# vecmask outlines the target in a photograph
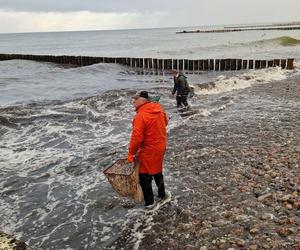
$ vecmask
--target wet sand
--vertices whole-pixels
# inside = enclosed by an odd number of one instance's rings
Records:
[[[140,249],[226,249],[230,248],[239,249],[300,249],[300,76],[290,79],[252,87],[235,93],[232,105],[210,117],[195,116],[190,118],[180,126],[175,128],[169,132],[168,147],[165,162],[165,173],[166,185],[172,192],[173,198],[172,202],[149,216],[143,215],[125,229],[121,237],[107,248]],[[232,98],[230,93],[227,98]],[[203,99],[209,98],[203,95]]]

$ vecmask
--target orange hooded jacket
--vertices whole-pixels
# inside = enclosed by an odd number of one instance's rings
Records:
[[[148,102],[138,107],[136,115],[133,120],[133,127],[130,141],[129,150],[129,154],[137,156],[140,164],[139,173],[147,173],[153,175],[162,172],[163,160],[167,142],[166,127],[168,123],[168,119],[165,112],[159,103]]]

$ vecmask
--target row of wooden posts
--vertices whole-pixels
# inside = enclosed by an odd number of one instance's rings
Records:
[[[178,70],[199,71],[223,71],[249,69],[259,69],[278,66],[282,68],[293,69],[294,59],[287,59],[261,60],[243,59],[201,59],[197,60],[181,59],[166,59],[144,58],[111,57],[101,57],[79,56],[64,56],[42,55],[9,54],[0,54],[0,61],[16,59],[49,62],[80,66],[85,66],[100,63],[115,63],[132,67],[137,68],[161,70],[170,70],[174,69]]]
[[[300,30],[300,26],[295,26],[297,27],[273,27],[255,28],[239,28],[223,29],[205,30],[191,30],[187,31],[185,30],[176,32],[176,34],[196,33],[219,33],[232,32],[251,31],[257,31],[276,30]]]

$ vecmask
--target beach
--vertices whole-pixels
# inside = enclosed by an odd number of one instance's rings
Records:
[[[170,206],[166,206],[154,213],[151,223],[151,228],[144,226],[149,217],[143,215],[139,220],[139,229],[134,228],[133,223],[111,247],[133,249],[136,236],[140,233],[144,237],[140,240],[138,249],[283,249],[299,249],[300,245],[300,185],[300,112],[300,76],[288,80],[272,82],[265,85],[260,85],[244,91],[239,101],[235,100],[235,107],[219,111],[220,118],[214,122],[205,122],[192,118],[182,126],[176,129],[169,135],[168,148],[165,166],[168,170],[166,178],[173,180],[171,185],[181,187],[173,192],[173,200]],[[250,99],[245,106],[244,98]],[[131,232],[135,230],[136,235]]]
[[[24,60],[9,60],[0,62],[0,231],[26,243],[34,249],[86,249],[90,250],[107,249],[229,249],[296,249],[299,244],[299,125],[300,52],[298,31],[252,31],[218,34],[176,34],[177,28],[158,29],[10,34],[0,34],[0,53],[56,55],[195,59],[220,59],[233,58],[249,60],[268,60],[294,58],[294,69],[290,70],[279,67],[225,71],[195,71],[183,70],[190,85],[194,87],[195,97],[187,99],[192,108],[188,114],[176,109],[176,100],[171,94],[173,87],[173,79],[170,70],[146,69],[112,63],[101,63],[80,67],[47,62]],[[164,166],[165,185],[172,194],[172,201],[158,210],[146,215],[143,204],[135,204],[133,200],[118,196],[103,173],[104,169],[128,154],[128,147],[135,110],[132,104],[132,97],[142,90],[148,91],[151,97],[158,97],[169,118],[167,129],[168,143]]]

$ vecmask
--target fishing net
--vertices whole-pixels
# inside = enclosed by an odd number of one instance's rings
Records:
[[[132,163],[128,163],[126,159],[119,159],[113,164],[104,170],[103,172],[111,184],[113,188],[120,196],[133,198],[136,203],[141,203],[143,199],[143,195],[142,190],[139,183],[139,169],[138,162]]]

